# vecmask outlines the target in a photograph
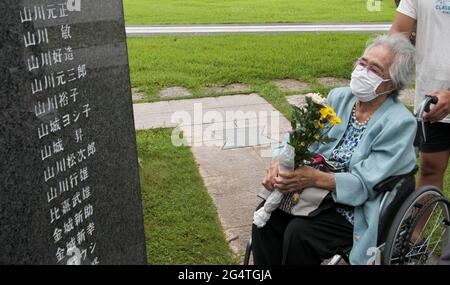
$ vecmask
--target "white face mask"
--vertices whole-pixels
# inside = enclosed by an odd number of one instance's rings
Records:
[[[376,92],[377,88],[384,82],[390,81],[391,79],[384,80],[373,72],[364,67],[358,64],[352,74],[351,79],[350,86],[353,94],[362,102],[368,102],[375,99],[379,96],[387,93],[392,92],[392,90],[378,94]]]

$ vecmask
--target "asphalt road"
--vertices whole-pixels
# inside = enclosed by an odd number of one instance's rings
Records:
[[[242,33],[289,33],[318,32],[387,32],[392,24],[388,23],[304,23],[302,24],[249,24],[243,25],[233,24],[219,25],[215,24],[207,25],[130,25],[126,26],[126,31],[128,36],[151,36],[179,34],[198,35],[223,34]]]

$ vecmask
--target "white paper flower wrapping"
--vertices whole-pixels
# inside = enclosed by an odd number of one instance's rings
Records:
[[[269,196],[266,200],[264,206],[254,213],[253,222],[258,228],[264,227],[271,216],[271,213],[278,208],[284,196],[285,195],[275,189]],[[274,158],[279,160],[279,171],[294,171],[295,165],[295,149],[290,144],[286,144],[281,151],[278,157]]]

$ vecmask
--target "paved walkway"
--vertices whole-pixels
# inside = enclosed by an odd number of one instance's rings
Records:
[[[280,133],[284,133],[289,126],[289,122],[283,117],[266,101],[255,93],[248,95],[237,95],[212,98],[194,99],[138,104],[134,105],[135,124],[137,129],[144,129],[180,126],[190,144],[206,187],[217,208],[220,220],[231,248],[237,254],[242,255],[250,235],[253,212],[260,200],[256,195],[260,189],[262,176],[270,162],[270,155],[271,144],[277,144]],[[176,119],[182,117],[186,120],[182,121],[172,120],[172,116]],[[242,113],[246,115],[246,119],[241,118]],[[231,116],[231,112],[238,116]],[[212,131],[213,135],[207,135]],[[191,122],[187,120],[190,116]]]
[[[151,36],[173,34],[193,34],[197,35],[206,34],[250,33],[284,33],[293,32],[297,33],[306,32],[387,32],[392,24],[388,23],[300,23],[298,24],[247,24],[243,25],[233,24],[227,24],[219,25],[215,24],[207,25],[128,25],[126,28],[126,32],[128,36]]]

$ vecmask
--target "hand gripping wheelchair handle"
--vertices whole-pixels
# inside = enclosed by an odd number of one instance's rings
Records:
[[[428,113],[430,110],[431,104],[436,104],[438,103],[438,99],[436,96],[426,95],[424,100],[419,109],[416,115],[416,117],[417,121],[421,123],[421,125],[422,137],[425,142],[427,140],[425,126],[425,122],[423,118],[424,113]]]
[[[429,112],[430,112],[431,103],[432,104],[437,104],[439,100],[438,97],[429,95],[426,95],[426,99],[427,98],[425,102],[426,102],[424,106],[424,111],[428,113]]]

